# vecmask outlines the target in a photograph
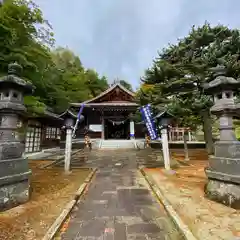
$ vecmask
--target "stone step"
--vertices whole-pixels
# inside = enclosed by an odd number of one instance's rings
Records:
[[[102,149],[134,149],[135,147],[134,142],[129,140],[102,140],[100,147]]]
[[[70,167],[72,168],[77,167],[81,167],[85,165],[86,161],[82,160],[84,161],[71,161]],[[60,167],[64,167],[64,161],[62,161],[60,162],[54,166]]]

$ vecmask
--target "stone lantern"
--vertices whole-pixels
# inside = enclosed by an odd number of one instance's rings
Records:
[[[233,123],[233,116],[239,115],[237,113],[240,109],[240,104],[236,104],[234,100],[234,91],[240,88],[240,81],[230,77],[225,77],[225,70],[223,66],[218,66],[212,69],[215,73],[215,79],[209,83],[204,85],[205,92],[214,96],[214,104],[210,111],[219,118],[220,128],[219,126],[220,136],[220,140],[215,143],[215,155],[209,157],[209,167],[204,170],[208,178],[208,182],[205,187],[205,193],[208,198],[232,207],[240,209],[240,142],[236,140]]]
[[[77,116],[68,109],[63,113],[58,116],[63,119],[64,119],[64,127],[63,125],[62,129],[66,130],[66,134],[65,151],[65,161],[64,159],[65,167],[65,171],[67,174],[70,170],[71,153],[72,149],[72,134],[76,120],[77,120]],[[80,122],[85,118],[81,115],[80,118]]]
[[[33,86],[22,79],[21,78],[22,67],[16,63],[8,65],[8,75],[0,78],[0,210],[7,209],[25,202],[29,200],[29,178],[31,171],[28,166],[28,161],[22,155],[24,151],[24,145],[18,137],[18,125],[21,115],[25,113],[26,109],[23,103],[23,97],[28,94],[32,94],[33,90]]]

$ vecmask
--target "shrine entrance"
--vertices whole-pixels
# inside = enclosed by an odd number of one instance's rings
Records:
[[[129,139],[130,135],[130,123],[128,119],[126,120],[118,121],[109,119],[105,119],[104,130],[105,139]]]

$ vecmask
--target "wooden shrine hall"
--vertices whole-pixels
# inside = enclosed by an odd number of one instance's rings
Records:
[[[130,91],[123,86],[119,83],[116,83],[96,97],[92,99],[86,101],[82,103],[72,103],[71,106],[76,110],[74,111],[79,111],[80,106],[84,104],[82,115],[84,116],[84,126],[82,126],[76,131],[76,138],[82,138],[81,130],[84,127],[88,130],[88,134],[91,138],[114,139],[121,139],[144,138],[143,125],[136,125],[130,118],[131,114],[135,113],[139,105],[135,101],[134,97],[134,93]]]

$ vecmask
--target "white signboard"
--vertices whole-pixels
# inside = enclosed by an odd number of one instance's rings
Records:
[[[89,125],[89,129],[94,132],[102,132],[102,125],[100,124],[91,124],[93,125]]]

